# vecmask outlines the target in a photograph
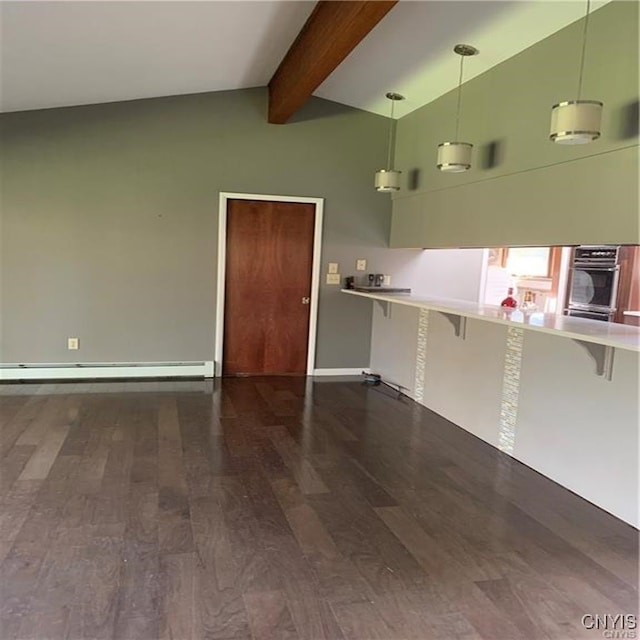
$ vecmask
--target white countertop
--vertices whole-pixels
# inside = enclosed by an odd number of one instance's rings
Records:
[[[516,325],[524,329],[548,333],[568,338],[640,352],[640,327],[539,312],[530,313],[460,300],[411,295],[397,295],[360,292],[342,289],[342,293],[402,305],[428,309],[450,314],[512,326]]]

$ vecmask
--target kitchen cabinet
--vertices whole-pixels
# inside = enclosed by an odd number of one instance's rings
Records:
[[[626,311],[623,313],[624,323],[625,325],[640,327],[640,311]]]
[[[631,321],[626,321],[635,317],[624,314],[628,311],[636,311],[640,310],[640,247],[636,245],[627,245],[620,248],[619,257],[620,272],[619,277],[618,294],[614,322],[629,324],[635,324]]]

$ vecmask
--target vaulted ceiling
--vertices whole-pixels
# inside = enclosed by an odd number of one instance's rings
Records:
[[[14,111],[266,86],[315,7],[315,2],[279,0],[218,2],[182,0],[169,1],[1,1],[1,111]],[[404,94],[408,99],[398,105],[397,117],[426,104],[456,86],[458,61],[451,48],[458,42],[468,42],[481,50],[465,67],[465,79],[472,78],[585,15],[585,3],[572,0],[467,0],[400,0],[315,91],[314,95],[388,116],[387,90]],[[596,0],[592,5],[594,11],[609,0]]]

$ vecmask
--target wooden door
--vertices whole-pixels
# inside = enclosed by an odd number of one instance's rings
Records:
[[[244,200],[229,200],[227,210],[227,231],[223,363],[223,375],[254,374],[306,374],[310,306],[315,212],[314,204]]]

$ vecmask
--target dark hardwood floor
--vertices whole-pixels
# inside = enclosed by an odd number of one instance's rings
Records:
[[[481,639],[495,640],[603,638],[602,630],[586,630],[581,621],[585,614],[638,614],[638,532],[408,399],[352,381],[268,377],[215,381],[2,385],[0,575],[2,640],[88,639],[257,640]]]

